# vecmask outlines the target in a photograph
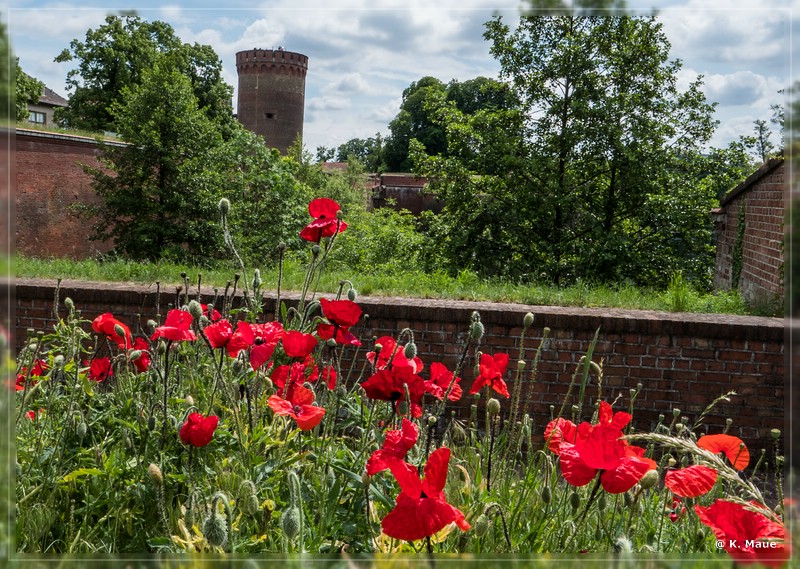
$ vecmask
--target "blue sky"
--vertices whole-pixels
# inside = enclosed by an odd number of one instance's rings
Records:
[[[518,20],[520,0],[345,0],[334,3],[328,0],[227,1],[223,10],[218,0],[135,1],[130,2],[11,0],[2,17],[9,26],[12,47],[23,69],[63,96],[68,96],[65,80],[71,64],[52,61],[74,39],[84,40],[87,29],[101,27],[106,14],[133,9],[144,19],[169,22],[183,42],[211,44],[223,63],[225,81],[236,88],[235,52],[247,49],[280,47],[309,56],[303,144],[312,152],[320,145],[335,147],[353,138],[388,134],[388,124],[398,113],[403,89],[426,74],[445,81],[470,79],[480,75],[497,78],[498,66],[489,54],[489,44],[482,39],[483,25],[497,11],[510,23]],[[777,92],[797,79],[792,73],[793,56],[792,23],[800,14],[800,0],[758,2],[754,0],[627,0],[628,8],[648,13],[656,7],[672,47],[670,58],[684,61],[678,84],[686,85],[702,73],[708,99],[719,103],[716,117],[721,123],[711,144],[721,146],[743,134],[751,134],[753,119],[769,119],[771,104],[785,102]]]

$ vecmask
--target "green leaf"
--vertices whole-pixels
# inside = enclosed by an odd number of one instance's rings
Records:
[[[104,475],[104,472],[96,468],[81,468],[71,472],[63,477],[60,481],[62,483],[67,483],[75,481],[79,478],[87,476],[91,476]]]

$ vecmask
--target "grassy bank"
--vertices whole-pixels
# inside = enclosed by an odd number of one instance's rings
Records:
[[[600,307],[688,312],[773,315],[768,307],[747,307],[737,293],[701,294],[680,279],[675,279],[667,291],[658,291],[639,288],[626,284],[614,286],[579,283],[566,287],[558,287],[482,280],[473,273],[464,272],[454,277],[441,272],[429,273],[410,271],[399,274],[360,274],[350,270],[329,268],[323,275],[318,287],[321,292],[337,291],[340,280],[349,279],[361,294],[506,302],[540,305]],[[210,269],[164,263],[138,263],[126,261],[106,261],[26,258],[19,256],[13,260],[11,273],[18,277],[79,279],[149,284],[158,281],[164,284],[181,283],[180,273],[186,272],[192,282],[196,283],[198,275],[202,275],[202,284],[223,289],[236,271],[232,264],[220,263]],[[282,289],[299,290],[302,286],[306,267],[298,261],[288,260],[284,265]],[[270,288],[274,288],[278,278],[277,267],[261,268],[262,281]]]

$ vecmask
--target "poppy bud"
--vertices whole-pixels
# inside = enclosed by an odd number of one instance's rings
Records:
[[[81,421],[78,425],[76,431],[76,433],[79,439],[83,439],[86,436],[87,432],[87,424],[83,421]]]
[[[150,319],[147,321],[147,325],[149,329],[154,330],[158,327],[158,323],[154,320]]]
[[[290,506],[287,510],[284,511],[281,517],[281,525],[285,536],[290,540],[294,539],[299,534],[301,521],[299,508]]]
[[[273,389],[274,385],[271,379],[269,378],[264,378],[263,383],[264,389],[268,391]]]
[[[517,370],[521,372],[522,371],[524,370],[526,364],[525,360],[520,359],[517,363]]]
[[[625,492],[623,498],[624,496],[624,502],[626,507],[631,508],[633,504],[633,497],[630,492]]]
[[[193,406],[195,402],[194,401],[193,397],[191,395],[187,395],[185,398],[185,404],[188,408],[189,407]]]
[[[155,416],[151,415],[148,419],[147,423],[147,427],[149,431],[153,431],[155,429],[156,425],[156,421]]]
[[[351,288],[350,288],[347,293],[347,299],[353,302],[356,300],[357,296],[355,289]]]
[[[114,326],[114,330],[117,335],[123,338],[127,337],[126,336],[124,328],[119,324],[115,324]]]
[[[224,216],[228,214],[230,209],[230,201],[226,198],[221,198],[219,202],[218,203],[218,208],[221,214]]]
[[[148,474],[151,479],[159,486],[163,484],[163,476],[160,468],[155,464],[151,463],[148,468]]]
[[[247,511],[250,515],[254,515],[258,513],[260,505],[257,495],[251,494],[246,499],[245,506]]]
[[[595,530],[594,534],[594,538],[596,541],[600,541],[602,538],[602,531],[600,527],[598,526]]]
[[[54,369],[60,369],[63,367],[64,363],[64,356],[59,354],[59,355],[55,356],[53,361],[53,365]]]
[[[580,505],[580,497],[578,493],[574,491],[570,494],[569,500],[570,504],[570,505],[573,511],[577,511]]]
[[[244,369],[244,363],[241,358],[238,357],[232,361],[232,370],[235,375],[241,374]]]
[[[215,512],[206,519],[203,525],[202,531],[207,541],[210,545],[223,547],[227,541],[228,537],[228,532],[226,524],[220,515]]]
[[[139,350],[131,350],[128,354],[127,358],[129,362],[133,362],[137,360],[141,357],[143,351]]]
[[[282,242],[279,242],[277,246],[277,250],[282,252],[286,250],[287,246],[285,242],[281,241]]]
[[[674,458],[670,457],[668,461],[668,466],[671,468],[675,466],[676,465],[676,461]]]
[[[490,416],[493,417],[497,415],[500,411],[500,403],[496,398],[491,398],[487,403],[487,410]]]
[[[314,257],[318,256],[321,250],[320,246],[318,244],[314,244],[312,247],[312,254]]]
[[[524,315],[523,322],[523,327],[526,329],[531,327],[534,321],[534,314],[530,312],[528,312]]]
[[[337,346],[335,338],[331,337],[333,338],[328,338],[326,341],[326,346],[333,348]]]
[[[602,492],[598,500],[598,508],[600,511],[604,511],[607,505],[607,497],[605,492]]]
[[[167,347],[166,344],[167,343],[162,340],[160,340],[157,347],[157,351],[159,355],[164,355],[166,352]]]
[[[653,487],[657,484],[659,477],[657,470],[652,469],[647,471],[640,480],[639,483],[642,489],[649,489]]]
[[[370,485],[372,480],[372,476],[369,475],[366,470],[362,472],[362,477],[361,477],[363,485],[367,487]]]
[[[64,298],[64,304],[71,313],[74,309],[74,304],[73,300],[69,297]]]
[[[488,517],[483,513],[475,520],[475,535],[479,537],[484,537],[488,532],[490,523]]]
[[[544,504],[550,504],[552,500],[552,494],[551,490],[549,486],[545,486],[542,491],[541,494],[541,499]]]
[[[203,312],[201,304],[195,300],[191,300],[188,304],[188,311],[192,316],[195,320],[199,320],[202,316]]]
[[[401,415],[407,415],[409,411],[409,405],[407,401],[400,401],[397,405],[397,413]]]
[[[404,348],[404,355],[408,360],[412,360],[416,357],[417,353],[417,345],[413,342],[408,342]]]
[[[481,339],[485,333],[485,329],[483,325],[480,321],[473,321],[470,327],[470,337],[473,341],[477,341]]]

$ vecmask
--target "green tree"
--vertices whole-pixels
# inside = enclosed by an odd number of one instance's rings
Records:
[[[386,166],[384,162],[384,140],[379,132],[374,137],[370,137],[365,139],[355,138],[348,141],[337,148],[336,157],[338,161],[344,162],[354,159],[362,163],[367,171],[374,173],[386,170]]]
[[[26,121],[29,117],[29,112],[28,107],[29,103],[37,103],[44,92],[44,84],[40,81],[29,75],[23,71],[19,64],[19,58],[16,58],[15,91],[15,115],[17,121]]]
[[[675,86],[680,63],[668,60],[669,43],[654,18],[549,16],[523,17],[514,32],[498,17],[487,23],[485,36],[501,66],[501,78],[507,82],[519,103],[516,108],[481,112],[469,117],[451,105],[438,104],[437,121],[446,128],[449,157],[426,157],[416,152],[423,173],[429,176],[445,203],[451,256],[459,264],[489,274],[548,279],[558,284],[579,278],[607,282],[629,280],[648,285],[663,285],[671,272],[683,270],[688,277],[707,282],[712,255],[709,210],[715,205],[711,188],[695,186],[694,158],[714,131],[713,111],[700,90],[700,78],[682,93]]]
[[[189,255],[209,256],[217,252],[221,241],[220,232],[214,229],[218,216],[216,210],[219,195],[215,176],[209,171],[215,167],[208,159],[210,151],[223,143],[219,128],[200,108],[189,78],[174,67],[169,57],[165,55],[155,61],[151,69],[143,70],[139,83],[122,89],[120,100],[110,105],[110,115],[126,145],[104,145],[102,156],[103,168],[86,168],[93,178],[93,187],[103,203],[91,211],[95,216],[95,238],[114,241],[118,253],[133,259],[158,259],[164,256],[180,259]]]
[[[72,127],[95,131],[119,131],[120,127],[115,122],[111,108],[120,102],[125,88],[133,88],[141,83],[146,72],[166,53],[171,56],[176,69],[186,76],[204,114],[219,124],[225,136],[229,135],[235,121],[232,114],[232,88],[224,83],[221,77],[222,63],[210,46],[183,44],[170,25],[162,21],[147,22],[132,14],[121,15],[108,15],[104,25],[94,30],[88,30],[84,41],[74,40],[55,58],[56,62],[78,61],[78,66],[67,74],[69,106],[57,112],[57,118]]]

